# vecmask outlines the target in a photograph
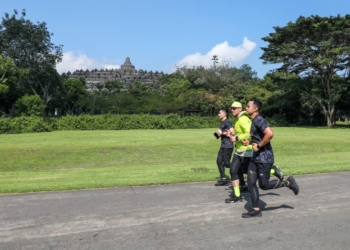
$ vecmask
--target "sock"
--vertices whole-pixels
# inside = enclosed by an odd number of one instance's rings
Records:
[[[240,187],[238,186],[236,187],[234,187],[234,193],[236,197],[240,197]]]

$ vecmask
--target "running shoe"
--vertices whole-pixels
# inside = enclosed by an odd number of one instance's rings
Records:
[[[225,202],[228,203],[235,203],[240,201],[241,203],[242,201],[242,197],[241,196],[237,197],[238,196],[232,196],[231,198],[225,199]]]
[[[271,168],[275,171],[274,175],[279,179],[282,181],[283,181],[284,175],[283,173],[278,166],[274,166]]]
[[[288,182],[288,183],[287,187],[293,191],[296,196],[299,192],[299,187],[295,180],[291,175],[290,177],[288,177],[286,181]]]
[[[224,186],[228,185],[229,182],[227,180],[223,180],[222,179],[218,180],[218,182],[214,185],[217,186]]]
[[[248,186],[246,185],[242,185],[244,186],[240,186],[240,190],[241,192],[245,192],[248,191]]]
[[[262,214],[260,210],[256,211],[258,210],[253,210],[247,213],[243,213],[242,216],[244,218],[260,217],[262,217]]]

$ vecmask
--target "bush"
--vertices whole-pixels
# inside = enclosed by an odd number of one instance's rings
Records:
[[[46,106],[43,101],[42,101],[38,95],[26,95],[18,99],[18,100],[16,104],[16,114],[18,115],[31,116],[41,116],[43,111],[44,110]]]
[[[266,119],[271,127],[288,127],[289,125],[288,121],[286,120],[284,116],[280,114],[275,114],[277,115],[273,115],[272,118],[268,118]]]
[[[36,117],[34,116],[30,117],[20,116],[22,117],[8,118],[1,118],[0,121],[0,133],[4,134],[5,133],[11,134],[22,133],[44,132],[48,132],[53,131],[53,125],[50,121],[49,119],[45,119],[41,117]]]
[[[214,128],[219,127],[220,122],[217,117],[209,117],[189,116],[181,117],[176,114],[172,114],[163,116],[159,115],[117,115],[108,114],[104,115],[98,116],[87,115],[73,116],[69,115],[62,117],[53,117],[45,118],[33,116],[24,116],[12,118],[0,118],[0,133],[21,133],[44,132],[64,130],[119,130],[142,129],[187,129],[210,128]]]

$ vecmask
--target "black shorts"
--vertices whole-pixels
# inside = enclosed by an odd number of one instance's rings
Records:
[[[240,169],[243,174],[247,174],[248,169],[250,162],[251,157],[242,157],[236,154],[235,153],[231,164],[231,167],[236,170],[232,171],[236,173],[237,173],[238,169]]]
[[[268,180],[270,177],[270,171],[273,165],[273,163],[266,163],[252,162],[252,160],[249,164],[248,170],[251,171],[255,171],[257,172],[257,176],[259,179],[263,179],[267,178]]]
[[[248,170],[248,169],[250,162],[251,157],[240,157],[241,159],[241,169],[242,173],[247,174]]]
[[[217,159],[217,163],[218,165],[223,163],[225,168],[230,168],[230,163],[232,155],[233,149],[234,148],[220,148],[218,154]]]

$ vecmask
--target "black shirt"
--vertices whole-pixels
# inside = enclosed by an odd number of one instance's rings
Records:
[[[264,130],[269,127],[269,126],[263,117],[259,115],[258,115],[252,120],[252,124],[250,132],[252,139],[252,143],[260,143],[262,139],[264,136]],[[260,148],[260,150],[256,152],[254,152],[251,161],[255,162],[264,163],[274,163],[274,156],[271,144],[268,142],[267,144]]]
[[[233,148],[233,144],[230,140],[230,138],[225,135],[221,135],[221,148]],[[220,129],[223,133],[225,132],[233,127],[231,123],[228,119],[226,119],[221,123],[220,128]]]

